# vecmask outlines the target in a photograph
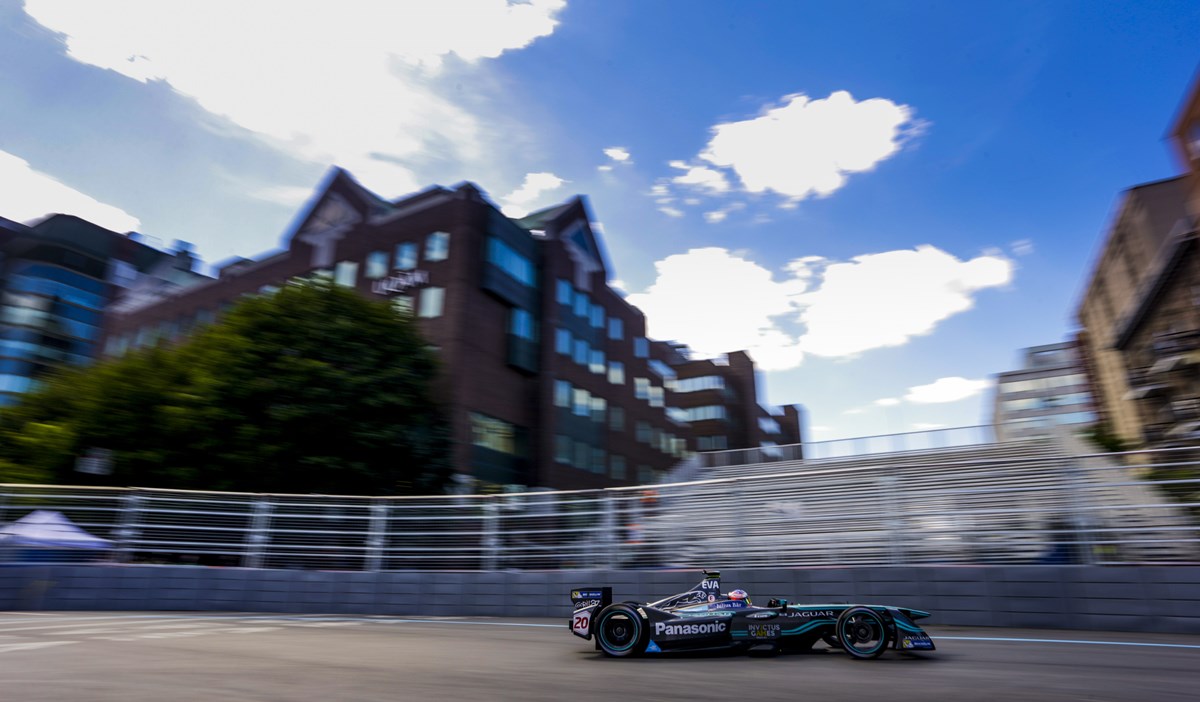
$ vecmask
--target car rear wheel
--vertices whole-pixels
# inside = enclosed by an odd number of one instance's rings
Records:
[[[638,655],[644,651],[648,642],[646,621],[633,606],[622,603],[607,606],[595,620],[596,634],[600,649],[608,656],[623,657]]]
[[[836,641],[851,655],[860,659],[871,659],[880,656],[887,648],[890,638],[887,623],[881,614],[868,607],[853,607],[842,613],[837,622]]]

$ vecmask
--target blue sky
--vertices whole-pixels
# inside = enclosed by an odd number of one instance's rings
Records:
[[[1200,5],[1194,2],[863,3],[538,0],[510,5],[501,0],[413,0],[403,3],[209,2],[0,0],[0,215],[25,221],[55,210],[74,212],[121,231],[134,229],[164,242],[188,240],[208,262],[272,250],[329,165],[343,165],[382,196],[397,197],[430,184],[473,180],[513,215],[583,192],[603,230],[613,278],[647,314],[653,336],[679,339],[706,354],[748,347],[764,369],[767,402],[805,404],[816,440],[987,422],[990,377],[1015,367],[1019,348],[1062,340],[1074,327],[1073,310],[1121,189],[1179,173],[1164,136],[1196,70]]]

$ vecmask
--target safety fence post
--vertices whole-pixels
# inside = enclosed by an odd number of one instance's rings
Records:
[[[375,572],[382,570],[383,564],[383,554],[387,531],[387,522],[389,514],[389,506],[386,500],[376,499],[372,503],[370,508],[371,512],[368,533],[366,541],[366,555],[364,566],[366,571]]]
[[[483,554],[483,569],[490,571],[498,570],[501,562],[499,531],[499,507],[496,496],[490,495],[483,499],[482,509],[483,529],[482,540]]]
[[[137,527],[142,498],[135,490],[130,490],[123,498],[118,527],[114,532],[115,540],[114,553],[116,562],[129,562],[131,559],[132,543],[139,534]]]
[[[263,567],[263,554],[266,544],[269,540],[269,527],[271,507],[270,499],[262,499],[255,501],[251,516],[249,528],[246,535],[242,567],[257,568]]]

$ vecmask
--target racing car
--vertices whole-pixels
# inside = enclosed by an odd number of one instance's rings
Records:
[[[764,645],[776,652],[807,650],[819,641],[859,659],[875,659],[890,647],[907,652],[936,650],[930,636],[913,622],[928,617],[931,613],[909,608],[869,604],[791,604],[785,599],[772,599],[763,606],[753,606],[748,595],[738,589],[723,595],[718,571],[704,571],[704,578],[692,589],[651,603],[612,602],[612,587],[584,587],[570,592],[574,612],[568,625],[574,635],[594,641],[596,648],[608,656],[625,657],[658,653],[727,649],[741,651]]]

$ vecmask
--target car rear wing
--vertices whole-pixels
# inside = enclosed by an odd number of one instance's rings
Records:
[[[588,640],[592,638],[591,629],[591,623],[595,615],[612,603],[612,587],[587,587],[585,588],[578,588],[571,591],[572,609],[573,610],[569,626],[574,634]]]

